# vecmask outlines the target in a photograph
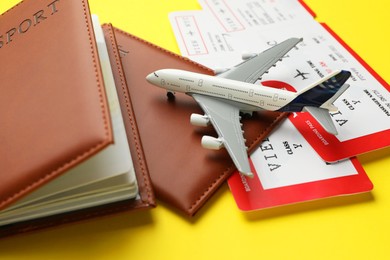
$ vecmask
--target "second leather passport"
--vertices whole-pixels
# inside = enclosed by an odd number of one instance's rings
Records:
[[[212,126],[205,128],[195,127],[190,124],[190,115],[194,113],[203,114],[202,110],[192,98],[179,93],[173,101],[168,100],[165,92],[161,89],[146,83],[145,76],[156,70],[167,68],[181,69],[200,73],[213,74],[211,70],[180,56],[165,50],[117,29],[114,29],[115,35],[120,51],[124,74],[133,106],[149,171],[156,194],[159,199],[172,205],[191,216],[195,214],[207,200],[217,189],[236,169],[225,149],[217,151],[204,149],[201,145],[201,139],[203,135],[217,136]],[[243,129],[249,151],[253,150],[260,141],[267,136],[274,126],[283,118],[284,114],[269,112],[264,113],[255,113],[251,119],[243,120]]]

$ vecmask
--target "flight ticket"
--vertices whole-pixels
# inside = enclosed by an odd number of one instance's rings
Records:
[[[260,27],[251,27],[244,30],[229,32],[223,32],[219,23],[209,12],[201,11],[188,11],[171,13],[171,22],[182,54],[193,60],[213,69],[228,68],[240,63],[243,52],[258,53],[290,37],[302,37],[303,41],[287,54],[283,60],[262,77],[260,82],[274,80],[288,84],[294,89],[298,91],[319,80],[334,70],[349,70],[353,74],[347,82],[351,86],[335,103],[339,110],[330,114],[339,134],[335,136],[328,133],[307,113],[296,113],[292,119],[294,124],[325,161],[332,162],[342,160],[363,153],[385,147],[390,145],[390,100],[389,85],[385,82],[327,27],[318,23],[313,19],[308,18],[291,20],[287,25],[282,22],[270,24]],[[222,1],[226,3],[238,1]]]
[[[218,0],[197,0],[204,9],[203,11],[175,12],[170,14],[171,24],[175,33],[182,55],[189,57],[198,62],[211,68],[226,66],[230,67],[235,65],[241,61],[241,51],[251,51],[245,47],[249,44],[254,43],[253,51],[257,52],[267,47],[262,45],[258,46],[258,42],[265,42],[260,40],[253,41],[253,39],[262,35],[252,35],[246,32],[256,29],[264,30],[274,25],[287,26],[292,22],[302,21],[303,22],[312,22],[314,14],[304,7],[303,2],[299,1],[283,0],[244,0],[240,1]],[[243,32],[243,38],[234,37],[236,32]],[[211,57],[216,54],[219,57]]]
[[[244,211],[250,211],[306,201],[316,200],[321,198],[361,193],[371,191],[373,186],[364,170],[356,158],[332,164],[326,163],[320,158],[310,145],[289,120],[285,120],[271,135],[260,144],[259,148],[254,151],[251,157],[252,170],[254,174],[254,178],[249,178],[242,175],[237,172],[231,176],[228,181],[229,187],[239,208]]]
[[[270,25],[288,25],[289,22],[300,20],[302,21],[313,18],[313,13],[309,12],[306,6],[301,3],[303,2],[292,0],[245,0],[236,1],[214,0],[198,0],[199,3],[205,11],[209,13],[215,20],[221,31],[228,33],[242,31],[252,28],[258,28],[263,29]]]

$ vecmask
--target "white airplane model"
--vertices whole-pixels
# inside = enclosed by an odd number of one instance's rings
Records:
[[[172,97],[175,92],[185,93],[193,97],[204,111],[206,115],[192,114],[190,120],[193,125],[200,126],[206,126],[211,123],[217,131],[219,138],[203,136],[201,143],[203,147],[210,149],[226,148],[239,172],[247,176],[253,176],[249,162],[239,116],[239,112],[248,113],[264,110],[288,112],[310,112],[316,119],[329,133],[338,134],[328,112],[338,110],[332,103],[350,86],[345,83],[350,76],[350,71],[336,71],[325,77],[318,82],[296,93],[255,84],[253,84],[302,39],[291,38],[259,54],[243,57],[245,61],[232,68],[214,76],[173,69],[164,69],[153,72],[146,77],[147,81],[168,91],[168,97]]]

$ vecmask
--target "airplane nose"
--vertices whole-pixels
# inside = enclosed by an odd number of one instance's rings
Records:
[[[158,79],[155,74],[156,73],[150,73],[150,74],[146,76],[146,80],[150,83],[156,85],[157,85]]]

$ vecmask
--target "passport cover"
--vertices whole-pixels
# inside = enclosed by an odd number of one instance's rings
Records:
[[[178,94],[173,102],[168,101],[164,91],[146,82],[145,77],[155,70],[168,68],[173,69],[180,69],[213,75],[213,71],[205,67],[118,29],[114,28],[115,35],[118,44],[127,85],[126,91],[132,100],[134,111],[152,182],[157,198],[173,206],[188,215],[193,216],[226,179],[236,170],[228,154],[224,149],[218,151],[206,150],[201,145],[201,139],[203,135],[217,135],[212,126],[205,128],[195,127],[191,125],[189,120],[192,113],[203,114],[202,110],[191,97]],[[242,120],[244,133],[250,153],[287,114],[266,111],[261,113],[254,113],[252,118]],[[106,25],[104,29],[110,26]]]
[[[1,45],[0,59],[5,66],[0,74],[1,87],[0,104],[1,131],[0,140],[0,172],[2,181],[0,183],[0,210],[18,199],[61,174],[102,149],[113,141],[103,82],[95,44],[94,45],[90,19],[85,13],[86,7],[83,1],[41,1],[25,1],[3,14],[0,18]],[[65,19],[70,11],[75,14],[73,19]]]
[[[0,59],[3,65],[0,75],[0,118],[1,122],[0,133],[0,210],[5,208],[25,195],[62,174],[72,167],[87,159],[113,142],[112,132],[102,76],[87,1],[81,0],[27,0],[20,3],[0,16]],[[140,191],[140,199],[124,201],[0,227],[0,237],[116,212],[124,210],[150,207],[154,206],[154,198],[135,122],[133,117],[131,104],[126,104],[127,116],[124,120]],[[118,75],[120,63],[114,38],[107,42],[113,65],[114,75]],[[121,79],[115,76],[116,84],[121,84]]]

